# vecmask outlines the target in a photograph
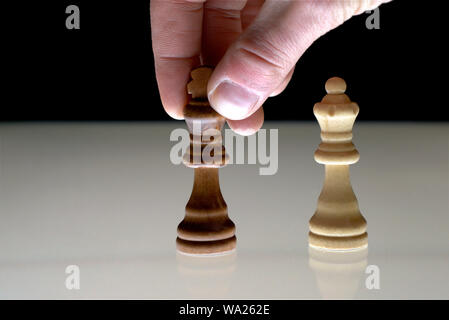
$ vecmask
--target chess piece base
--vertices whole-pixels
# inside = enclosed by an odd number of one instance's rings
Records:
[[[316,234],[312,232],[309,232],[309,245],[312,247],[319,248],[325,250],[334,250],[338,251],[349,250],[357,250],[366,248],[368,245],[368,236],[366,232],[360,235],[345,237],[336,237],[320,235]]]
[[[228,217],[227,206],[222,196],[219,183],[218,168],[202,167],[194,168],[194,185],[190,199],[186,206],[186,214],[183,221],[178,226],[177,250],[183,253],[198,255],[204,254],[204,255],[224,253],[232,250],[236,248],[235,225]]]
[[[235,236],[225,239],[213,241],[192,241],[179,238],[176,239],[176,243],[177,251],[184,254],[193,255],[219,255],[226,254],[230,253],[235,250],[236,246],[236,238]]]

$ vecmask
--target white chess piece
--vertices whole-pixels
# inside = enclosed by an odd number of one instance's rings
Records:
[[[335,77],[328,80],[325,87],[328,94],[318,103],[314,107],[314,113],[320,125],[322,142],[315,153],[315,160],[319,163],[325,165],[325,178],[324,185],[318,200],[317,210],[309,222],[309,244],[314,247],[333,250],[348,250],[366,247],[368,243],[366,229],[366,221],[360,212],[357,200],[351,185],[349,173],[349,165],[355,163],[359,160],[359,154],[352,142],[352,128],[359,111],[358,105],[350,101],[349,97],[345,94],[346,84],[343,79]]]

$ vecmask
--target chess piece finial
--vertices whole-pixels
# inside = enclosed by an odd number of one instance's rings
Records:
[[[350,182],[349,165],[355,163],[359,160],[359,154],[352,142],[352,128],[359,111],[358,105],[350,101],[349,97],[345,94],[346,84],[343,79],[335,77],[328,80],[325,87],[328,94],[318,103],[314,107],[314,113],[320,125],[322,141],[315,153],[315,160],[319,163],[325,165],[325,179],[322,191],[318,200],[317,210],[309,223],[309,242],[311,246],[333,250],[347,250],[367,247],[366,222],[359,210],[358,203]]]
[[[345,93],[346,89],[346,83],[342,78],[336,77],[335,77],[328,79],[328,80],[325,85],[326,92],[329,94],[341,94]]]
[[[191,97],[184,111],[185,120],[190,133],[191,144],[184,156],[184,164],[188,167],[194,168],[194,184],[190,198],[186,206],[185,217],[178,227],[177,249],[182,253],[193,254],[219,254],[232,251],[236,247],[235,226],[228,216],[227,207],[220,190],[218,169],[226,165],[228,158],[223,145],[221,132],[225,119],[210,106],[207,97],[207,82],[214,69],[207,67],[201,67],[192,71],[191,75],[192,79],[186,87]]]

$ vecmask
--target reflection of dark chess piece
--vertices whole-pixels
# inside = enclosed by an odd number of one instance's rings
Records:
[[[309,266],[314,271],[316,278],[318,287],[321,294],[324,299],[354,299],[360,286],[360,281],[365,272],[367,264],[368,248],[366,247],[360,250],[352,251],[327,251],[316,249],[310,246],[309,251]]]
[[[359,160],[359,154],[352,142],[352,128],[359,111],[358,105],[350,100],[345,93],[346,84],[342,78],[330,78],[326,83],[327,94],[320,103],[315,104],[314,113],[320,125],[322,141],[315,153],[315,161],[325,165],[325,179],[322,191],[319,197],[317,209],[309,224],[310,231],[309,236],[309,245],[326,249],[341,250],[349,250],[367,246],[366,222],[359,210],[358,203],[350,182],[349,165],[355,163]]]
[[[228,252],[234,249],[236,245],[235,228],[234,223],[228,218],[227,207],[220,190],[218,169],[226,165],[228,159],[222,141],[221,130],[226,120],[211,108],[207,99],[207,82],[212,72],[212,68],[202,67],[191,72],[192,81],[188,85],[188,92],[192,97],[184,110],[185,119],[190,133],[191,142],[190,147],[184,157],[184,165],[194,168],[194,183],[191,196],[186,206],[186,214],[184,219],[178,227],[177,249],[181,252],[189,254],[215,254]]]
[[[178,271],[180,278],[179,284],[181,288],[184,287],[189,299],[219,299],[228,298],[236,266],[237,255],[235,250],[226,255],[198,256],[181,254],[177,253]],[[181,293],[185,290],[180,290]]]

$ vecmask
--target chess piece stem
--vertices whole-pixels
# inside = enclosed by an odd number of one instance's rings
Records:
[[[315,153],[315,161],[325,165],[325,178],[322,191],[319,197],[316,211],[309,223],[309,244],[314,247],[333,250],[348,250],[367,247],[366,221],[359,211],[358,203],[350,182],[349,165],[355,163],[359,160],[359,154],[352,142],[352,127],[359,110],[357,104],[353,102],[344,94],[346,87],[344,80],[339,78],[330,78],[326,84],[326,89],[328,93],[323,99],[321,103],[317,103],[314,108],[314,113],[317,118],[321,128],[322,142]]]
[[[234,237],[234,225],[227,215],[227,206],[222,196],[219,183],[218,168],[199,167],[194,169],[194,184],[191,196],[186,206],[186,215],[184,219],[178,227],[178,236],[182,239],[193,241],[218,241]]]

